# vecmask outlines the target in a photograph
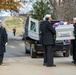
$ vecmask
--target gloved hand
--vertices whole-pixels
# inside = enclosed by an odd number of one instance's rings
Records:
[[[7,41],[5,45],[9,44],[7,43]]]

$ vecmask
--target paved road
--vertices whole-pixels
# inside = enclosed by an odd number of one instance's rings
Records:
[[[9,58],[16,57],[21,57],[25,56],[25,48],[24,43],[21,39],[19,40],[18,38],[18,41],[16,37],[13,38],[12,36],[13,39],[10,38],[8,41],[8,45],[6,46],[6,50],[5,57]]]
[[[55,59],[55,64],[58,66],[54,67],[49,67],[43,66],[43,58],[38,58],[32,59],[28,53],[28,55],[23,52],[25,52],[25,48],[24,43],[25,42],[21,41],[21,37],[17,36],[14,37],[13,35],[9,33],[9,38],[8,45],[6,47],[7,50],[5,54],[4,63],[1,67],[0,65],[0,75],[76,75],[76,66],[73,66],[75,65],[71,63],[72,59],[71,55],[70,57],[55,57],[54,61]]]
[[[58,66],[54,67],[49,67],[43,66],[43,58],[38,58],[32,59],[28,53],[28,55],[24,53],[24,45],[23,41],[19,40],[14,40],[10,39],[6,48],[7,48],[7,52],[5,54],[4,63],[1,67],[0,65],[0,75],[76,75],[76,66],[75,66],[71,63],[72,59],[71,58],[73,57],[69,56],[71,57],[55,57],[54,61],[55,59],[55,64]]]

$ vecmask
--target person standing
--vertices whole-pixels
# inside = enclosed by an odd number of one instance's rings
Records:
[[[4,52],[6,52],[5,44],[6,44],[8,40],[7,39],[7,35],[6,30],[2,25],[2,21],[0,19],[0,66],[3,62],[4,54]]]
[[[52,26],[51,21],[52,19],[50,14],[48,14],[44,17],[44,21],[42,22],[41,29],[41,39],[42,37],[41,41],[44,49],[44,61],[43,65],[48,67],[52,67],[57,65],[54,65],[54,59],[53,61],[54,54],[53,47],[55,43],[55,40],[54,35],[56,35],[56,31],[55,30]]]
[[[15,37],[16,33],[16,28],[13,28],[13,34]]]
[[[73,41],[72,39],[73,51],[73,59],[72,63],[74,63],[76,67],[76,19],[75,17],[73,20],[74,25],[73,23],[74,29],[74,33],[75,39]]]

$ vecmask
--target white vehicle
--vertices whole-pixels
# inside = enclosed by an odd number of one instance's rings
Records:
[[[40,25],[38,21],[29,17],[28,17],[26,21],[25,30],[24,36],[25,34],[24,38],[25,46],[25,53],[30,53],[32,58],[36,58],[38,54],[39,53],[43,53],[44,51],[43,52],[43,47],[40,43],[39,41],[41,41],[39,39],[40,35],[39,34],[39,30],[40,26],[38,25]],[[68,57],[69,56],[70,42],[69,43],[67,39],[62,39],[60,40],[56,40],[55,43],[54,50],[55,52],[58,51],[62,52],[64,57]],[[52,21],[53,24],[57,22],[60,22],[58,21]],[[60,29],[57,29],[57,34],[59,30]],[[73,34],[73,30],[72,28],[72,32]],[[28,46],[29,44],[29,48]],[[57,38],[58,38],[58,37],[57,36]],[[72,37],[72,39],[73,39],[73,38]]]

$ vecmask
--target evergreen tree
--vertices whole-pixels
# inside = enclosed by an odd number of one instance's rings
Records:
[[[51,6],[49,1],[43,0],[42,0],[35,2],[33,5],[33,10],[31,11],[33,19],[34,18],[40,20],[42,20],[45,15],[48,14],[52,14],[53,10],[52,12]]]

